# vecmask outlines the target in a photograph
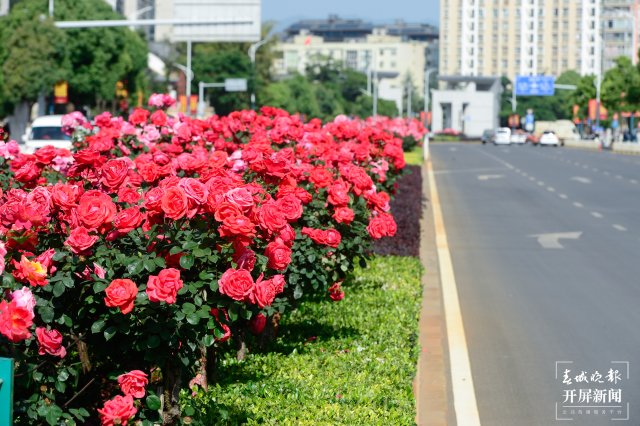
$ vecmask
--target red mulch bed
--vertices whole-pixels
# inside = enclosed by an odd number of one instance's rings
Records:
[[[420,166],[412,165],[406,167],[406,172],[398,181],[398,189],[394,199],[391,202],[391,211],[397,223],[397,234],[393,237],[383,238],[374,242],[374,253],[382,255],[412,256],[419,257],[420,229],[420,220],[422,212],[422,185],[421,170]]]

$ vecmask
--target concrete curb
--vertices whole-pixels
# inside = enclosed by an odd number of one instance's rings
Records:
[[[435,233],[433,215],[431,208],[429,182],[426,164],[424,162],[421,170],[422,178],[422,198],[423,208],[420,223],[420,260],[424,269],[422,277],[423,292],[422,297],[422,305],[419,322],[419,333],[418,342],[420,350],[416,377],[414,383],[414,395],[416,399],[416,425],[421,426],[440,426],[455,425],[455,411],[452,405],[453,398],[448,370],[449,362],[445,317],[437,250],[435,240]]]
[[[640,155],[640,143],[624,142],[615,142],[612,146],[612,151],[618,153],[625,154]]]
[[[586,140],[572,141],[568,140],[564,142],[564,146],[570,148],[575,148],[589,150],[595,150],[597,151],[602,149],[601,143],[596,140]]]

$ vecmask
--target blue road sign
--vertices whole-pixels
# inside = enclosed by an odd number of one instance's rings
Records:
[[[516,90],[516,96],[553,96],[554,92],[555,76],[547,76],[541,75],[539,76],[516,76],[516,82],[515,86]]]
[[[14,361],[10,358],[0,358],[0,425],[13,425],[13,379]]]

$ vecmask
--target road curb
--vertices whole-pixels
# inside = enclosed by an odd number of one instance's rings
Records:
[[[448,367],[449,363],[448,356],[444,307],[442,297],[433,215],[431,204],[430,189],[427,166],[424,162],[421,169],[422,179],[422,216],[420,222],[420,259],[423,267],[422,284],[422,304],[419,322],[419,354],[416,378],[414,384],[414,393],[416,400],[416,424],[420,426],[443,426],[456,424]]]

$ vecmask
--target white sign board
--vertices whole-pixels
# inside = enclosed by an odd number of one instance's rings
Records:
[[[247,91],[247,79],[241,78],[226,78],[225,81],[225,90],[228,92],[240,92]]]
[[[229,22],[237,22],[237,24],[227,24],[209,25],[205,24],[191,25],[177,25],[173,27],[172,36],[172,42],[183,42],[187,41],[198,42],[254,42],[261,39],[261,0],[173,0],[173,18],[183,20],[210,18],[211,20]]]

